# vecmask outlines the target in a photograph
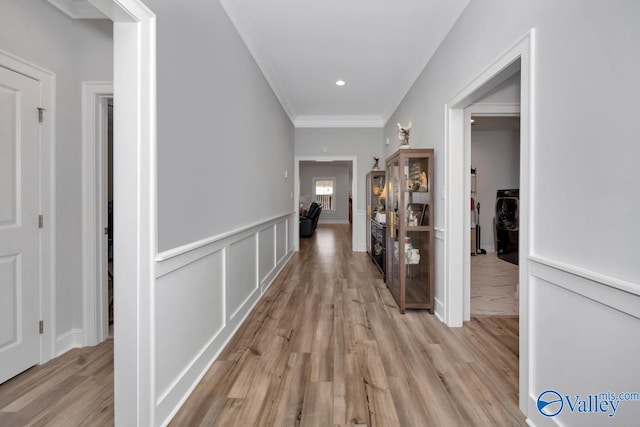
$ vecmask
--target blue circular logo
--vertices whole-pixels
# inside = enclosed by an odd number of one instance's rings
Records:
[[[563,402],[562,397],[557,391],[553,390],[548,390],[541,392],[537,399],[537,408],[539,412],[543,415],[547,417],[553,417],[557,415],[562,411],[564,403]]]

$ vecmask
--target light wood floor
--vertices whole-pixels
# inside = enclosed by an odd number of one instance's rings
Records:
[[[349,226],[320,226],[312,238],[301,240],[301,251],[284,270],[174,419],[172,426],[256,426],[323,426],[342,425],[393,426],[491,426],[526,425],[517,405],[518,383],[518,317],[479,317],[460,329],[450,329],[425,311],[410,311],[402,316],[367,254],[351,252]]]
[[[486,254],[471,256],[471,314],[475,316],[479,314],[488,315],[517,315],[519,311],[518,282],[519,267],[501,259],[493,251]]]
[[[174,426],[322,426],[345,425],[390,426],[525,426],[524,417],[517,408],[518,380],[518,318],[514,316],[478,316],[462,328],[450,329],[425,311],[410,311],[401,315],[375,267],[366,254],[350,252],[350,225],[319,226],[313,238],[301,240],[301,250],[284,269],[170,424]],[[0,386],[0,426],[44,426],[113,425],[113,341],[109,340],[97,347],[73,350],[52,362],[32,369]]]
[[[106,426],[113,425],[113,340],[109,339],[97,346],[72,350],[46,364],[34,367],[18,376],[0,385],[0,426],[97,426]]]

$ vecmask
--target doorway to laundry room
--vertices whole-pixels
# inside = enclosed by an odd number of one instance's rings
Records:
[[[471,316],[484,315],[519,315],[519,270],[518,266],[519,226],[520,140],[520,120],[519,113],[504,113],[500,115],[485,114],[471,114],[471,168],[470,173],[471,243],[470,278]]]

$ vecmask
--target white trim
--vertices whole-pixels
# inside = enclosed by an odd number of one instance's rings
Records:
[[[85,340],[84,335],[84,331],[81,329],[72,329],[56,337],[56,348],[55,353],[56,357],[61,355],[74,348],[82,347]]]
[[[113,82],[82,82],[82,180],[82,249],[83,319],[85,346],[91,346],[103,341],[108,335],[108,303],[106,293],[107,287],[106,270],[107,272],[106,251],[103,242],[105,238],[102,231],[108,221],[103,215],[107,205],[103,202],[106,198],[105,189],[108,172],[105,168],[107,161],[104,154],[107,147],[107,134],[108,116],[107,103],[113,96]]]
[[[294,161],[294,208],[297,213],[299,209],[300,187],[300,161],[319,161],[323,162],[344,161],[352,161],[352,212],[357,212],[358,181],[357,156],[350,156],[328,155],[322,156],[318,155],[314,156],[308,156],[295,156]],[[359,225],[358,215],[353,217],[352,248],[355,251],[363,246],[359,241],[360,233],[355,231]],[[300,236],[299,235],[299,226],[294,226],[294,240],[295,252],[299,251]]]
[[[434,297],[435,308],[434,311],[435,316],[442,322],[445,323],[443,318],[442,315],[444,312],[444,305],[440,299]]]
[[[528,412],[529,368],[529,347],[528,274],[527,256],[532,250],[533,223],[530,219],[533,209],[531,196],[534,184],[531,178],[534,139],[533,130],[535,30],[531,30],[519,40],[478,76],[458,92],[445,106],[445,186],[446,190],[445,217],[444,283],[445,287],[445,322],[450,326],[461,326],[465,317],[464,279],[465,273],[460,267],[465,261],[465,248],[469,249],[468,204],[468,184],[465,179],[468,175],[469,154],[465,142],[465,133],[470,133],[470,125],[463,110],[520,69],[521,74],[521,118],[520,197],[522,209],[520,215],[520,234],[519,275],[520,289],[520,354],[519,385],[520,408],[526,416]]]
[[[85,339],[84,338],[84,331],[81,329],[71,329],[56,338],[56,349],[55,353],[56,357],[60,356],[65,353],[72,349],[77,348],[83,347]]]
[[[314,116],[308,115],[310,116],[297,116],[294,121],[294,127],[297,128],[380,128],[384,127],[384,121],[382,117],[373,115],[369,116]]]
[[[274,224],[273,223],[279,219],[287,217],[295,213],[296,212],[289,212],[274,216],[265,220],[261,220],[248,225],[194,242],[189,243],[182,246],[159,253],[155,258],[155,262],[161,262],[184,254],[224,239],[252,229],[260,225],[269,224],[266,228]]]
[[[115,425],[130,425],[151,426],[156,424],[155,345],[155,256],[157,252],[156,151],[156,16],[139,0],[89,0],[92,4],[113,21],[114,57],[114,91],[117,107],[114,111],[114,204],[114,228],[118,265],[114,272],[114,292],[118,297],[114,306],[115,327],[114,368],[114,387]]]
[[[40,192],[39,201],[41,214],[45,217],[44,227],[40,235],[40,276],[39,309],[40,319],[45,322],[44,332],[41,336],[40,345],[40,363],[45,363],[56,356],[56,339],[55,335],[56,315],[56,263],[55,243],[56,229],[55,206],[55,148],[56,144],[55,135],[56,111],[55,93],[56,83],[56,74],[4,51],[0,50],[0,66],[7,68],[29,77],[39,82],[39,105],[46,110],[45,119],[40,125],[39,132],[40,156],[39,160],[40,166],[39,182]]]
[[[69,16],[74,19],[106,19],[105,15],[103,14],[91,4],[86,1],[76,0],[47,0],[48,2],[56,7]]]
[[[615,290],[621,291],[638,296],[640,296],[640,284],[625,281],[620,279],[595,272],[576,266],[568,264],[537,255],[529,255],[528,259],[533,262],[575,276],[579,277],[598,284],[602,286],[610,289],[610,291]],[[614,308],[639,317],[638,312],[640,306],[636,306],[633,310],[623,310],[618,307]],[[588,294],[578,290],[574,292],[593,299],[602,304],[604,299],[598,298],[594,298]],[[559,284],[559,281],[553,281],[554,284]],[[545,278],[533,273],[537,277]]]

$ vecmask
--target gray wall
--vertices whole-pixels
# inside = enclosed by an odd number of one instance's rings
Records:
[[[363,212],[366,208],[364,191],[366,174],[370,171],[373,163],[372,159],[373,155],[382,157],[382,129],[377,128],[331,129],[302,128],[295,130],[295,156],[324,156],[328,155],[345,156],[357,156],[357,170],[353,172],[357,177],[359,188],[357,201],[359,210]],[[381,158],[380,166],[384,167],[384,162]],[[326,153],[322,148],[326,146]]]
[[[496,190],[503,189],[519,188],[520,180],[519,166],[520,156],[520,138],[519,131],[507,130],[487,130],[475,131],[472,126],[471,149],[471,164],[477,171],[476,181],[477,197],[476,201],[480,203],[481,247],[490,252],[495,252],[494,243],[493,220],[495,213]]]
[[[81,201],[81,81],[112,81],[113,63],[112,22],[104,20],[74,21],[44,0],[0,1],[0,49],[56,74],[55,173],[56,221],[55,262],[56,279],[55,290],[56,323],[55,328],[57,338],[82,330],[82,302]],[[56,352],[67,350],[58,347]]]
[[[207,2],[192,0],[178,4],[172,0],[146,0],[145,2],[157,16],[158,156],[158,247],[163,251],[213,236],[293,210],[293,178],[285,179],[285,171],[293,177],[293,126],[220,4],[216,1]]]
[[[300,201],[307,208],[313,200],[313,182],[314,178],[336,178],[336,183],[334,205],[335,211],[331,212],[325,209],[322,210],[319,220],[320,223],[347,223],[349,219],[348,213],[349,205],[348,201],[351,187],[350,165],[336,162],[327,163],[305,162],[300,162]]]
[[[162,272],[156,281],[154,308],[157,375],[155,381],[156,423],[164,424],[190,391],[196,381],[216,357],[293,253],[294,201],[294,129],[269,85],[218,1],[144,0],[157,17],[157,114],[158,250],[173,255],[156,263],[156,271]]]
[[[535,424],[600,425],[602,420],[564,413],[555,420],[545,419],[535,409],[535,398],[545,387],[576,394],[610,390],[635,389],[640,382],[640,340],[628,340],[640,330],[640,313],[635,309],[640,303],[640,265],[637,261],[637,215],[640,209],[637,185],[640,180],[640,168],[636,167],[640,152],[637,101],[640,97],[640,84],[636,75],[640,65],[640,51],[636,45],[640,37],[640,2],[625,0],[610,1],[582,0],[525,0],[521,1],[479,0],[472,1],[384,128],[385,136],[395,142],[385,154],[397,148],[395,123],[413,121],[412,146],[436,148],[436,188],[443,189],[444,178],[445,104],[520,40],[531,28],[535,28],[533,115],[530,182],[532,190],[530,207],[531,247],[525,248],[528,268],[528,305],[520,320],[529,326],[528,349],[521,349],[520,357],[528,360],[529,388],[523,393]],[[444,248],[442,242],[436,243],[436,299],[444,299]],[[616,415],[616,423],[632,425],[640,414],[640,406],[630,403]],[[436,227],[445,227],[443,199],[436,198]]]
[[[467,84],[533,27],[537,29],[536,108],[536,143],[534,176],[540,189],[555,189],[533,194],[540,206],[551,206],[565,213],[564,220],[559,221],[552,209],[535,212],[538,223],[536,248],[553,258],[584,266],[630,281],[640,282],[640,268],[633,250],[621,250],[630,244],[623,236],[634,224],[632,212],[640,211],[640,198],[627,197],[636,191],[633,183],[639,181],[640,170],[635,164],[640,146],[631,142],[639,140],[640,130],[635,124],[638,119],[636,101],[640,96],[640,86],[632,73],[640,64],[640,54],[633,41],[638,38],[640,31],[634,20],[640,12],[640,3],[626,0],[608,2],[594,1],[533,1],[507,2],[496,0],[472,1],[385,127],[384,134],[393,142],[385,151],[386,156],[397,148],[396,123],[413,121],[411,144],[417,147],[434,147],[436,151],[436,185],[440,188],[444,181],[444,105]],[[444,203],[436,203],[436,226],[444,227]],[[591,204],[587,216],[580,201],[592,200],[596,193],[598,202]],[[597,165],[598,173],[584,173],[586,165]],[[619,256],[611,257],[609,249],[612,245],[618,248]],[[588,240],[584,229],[590,229]],[[591,244],[595,240],[603,244]]]

